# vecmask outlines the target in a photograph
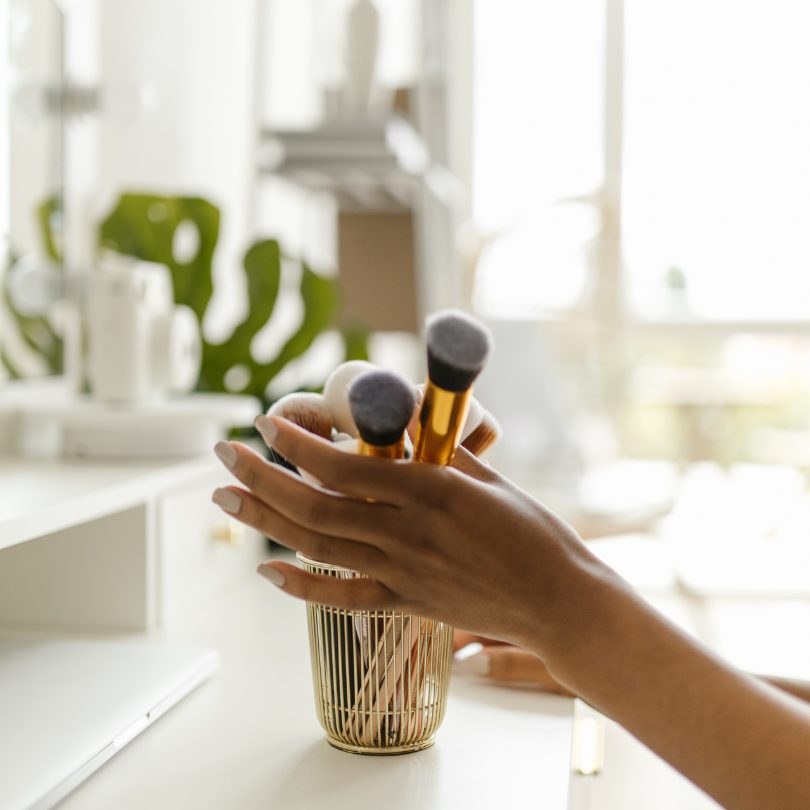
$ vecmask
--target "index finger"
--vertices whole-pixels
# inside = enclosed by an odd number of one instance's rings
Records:
[[[266,442],[299,468],[313,475],[328,489],[357,497],[368,498],[394,505],[403,505],[408,499],[406,488],[411,477],[408,463],[352,454],[341,451],[330,442],[309,432],[290,421],[280,417],[270,416],[260,416],[256,421],[256,426]]]

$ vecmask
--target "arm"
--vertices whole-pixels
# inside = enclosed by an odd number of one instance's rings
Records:
[[[533,687],[543,691],[569,696],[576,696],[554,680],[541,658],[528,650],[511,645],[498,642],[456,629],[454,636],[454,649],[459,650],[472,643],[478,643],[484,646],[482,650],[458,663],[455,669],[483,677],[503,685],[516,684]],[[810,682],[773,676],[755,675],[758,679],[802,701],[810,703]]]
[[[469,476],[454,469],[350,456],[280,419],[258,420],[267,441],[299,467],[323,482],[324,488],[312,487],[239,445],[220,445],[219,454],[246,488],[229,487],[228,511],[288,546],[314,557],[365,572],[370,578],[347,580],[313,576],[283,562],[270,562],[261,572],[290,595],[349,609],[395,609],[425,615],[527,648],[543,659],[556,680],[617,721],[724,805],[734,808],[806,808],[810,802],[810,713],[803,705],[725,664],[654,611],[614,572],[598,560],[565,523],[493,471],[461,453]]]

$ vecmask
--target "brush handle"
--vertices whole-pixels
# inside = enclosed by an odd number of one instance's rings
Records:
[[[401,649],[401,641],[406,632],[410,630],[410,621],[408,617],[402,617],[400,621],[393,617],[388,617],[383,620],[382,633],[378,634],[375,648],[370,650],[366,666],[365,675],[356,695],[354,704],[347,720],[347,731],[361,744],[373,744],[379,736],[388,705],[391,701],[399,678],[397,670],[397,651]]]
[[[416,435],[414,443],[414,461],[446,465],[451,463],[466,420],[472,394],[471,388],[461,392],[451,392],[440,388],[428,380],[419,414]]]

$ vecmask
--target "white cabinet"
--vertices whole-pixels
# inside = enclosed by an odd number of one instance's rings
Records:
[[[158,498],[156,511],[158,623],[167,627],[212,599],[226,586],[239,578],[246,570],[255,568],[256,548],[262,541],[258,534],[224,513],[211,502],[211,491],[229,478],[221,466],[189,484],[175,487]]]
[[[28,627],[82,630],[149,630],[165,626],[201,604],[248,567],[255,565],[256,549],[263,541],[257,533],[234,524],[210,502],[211,491],[229,477],[214,456],[175,463],[126,464],[28,460],[12,457],[0,458],[0,626],[19,630]]]

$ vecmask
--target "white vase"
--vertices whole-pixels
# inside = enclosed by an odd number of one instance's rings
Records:
[[[344,98],[347,112],[357,115],[365,113],[369,106],[374,79],[377,58],[379,31],[379,13],[371,0],[356,0],[347,13],[344,57],[346,72],[344,88]]]

